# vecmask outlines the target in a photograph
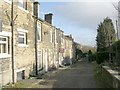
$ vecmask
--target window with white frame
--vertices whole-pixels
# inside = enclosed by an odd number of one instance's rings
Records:
[[[25,44],[26,46],[27,42],[27,33],[25,32],[18,32],[18,44]]]
[[[13,0],[9,0],[7,1],[11,1]]]
[[[0,36],[0,54],[8,54],[8,37],[6,37]]]
[[[50,31],[50,41],[52,44],[53,40],[52,42],[53,38],[52,35],[52,31]]]
[[[3,0],[9,3],[11,3],[13,1],[11,0]]]
[[[55,31],[55,39],[54,37],[55,40],[54,40],[56,44],[56,30]]]
[[[37,59],[38,63],[37,61],[38,65],[38,70],[42,69],[42,50],[39,50],[38,53],[38,61]]]
[[[27,0],[19,0],[19,6],[25,9],[26,11],[27,9]]]
[[[37,26],[37,41],[41,41],[41,35],[42,37],[41,30],[41,26]]]
[[[55,30],[55,42],[57,45],[58,41],[57,30]]]
[[[0,18],[0,32],[2,32],[2,20]]]
[[[63,44],[63,35],[61,31],[61,44]]]

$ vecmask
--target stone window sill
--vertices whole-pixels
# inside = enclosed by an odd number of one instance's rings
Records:
[[[9,54],[0,54],[0,59],[5,58],[10,58],[12,56]]]
[[[12,2],[8,0],[3,0],[6,2],[10,4],[12,4]]]
[[[28,47],[28,45],[24,44],[18,44],[18,47]]]

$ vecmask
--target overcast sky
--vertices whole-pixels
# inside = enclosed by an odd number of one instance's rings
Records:
[[[113,21],[114,23],[117,18],[117,13],[115,9],[112,4],[115,3],[113,4],[117,5],[117,0],[114,0],[114,2],[112,2],[113,0],[112,1],[108,0],[104,2],[98,2],[101,0],[89,0],[94,2],[89,2],[85,0],[83,1],[85,2],[72,2],[74,1],[68,2],[40,2],[41,18],[43,18],[43,15],[46,13],[53,13],[53,25],[54,25],[62,29],[65,33],[66,34],[72,34],[76,42],[77,42],[83,45],[87,45],[94,46],[96,45],[96,41],[95,41],[97,33],[97,30],[96,30],[99,23],[102,22],[105,17],[110,17]]]

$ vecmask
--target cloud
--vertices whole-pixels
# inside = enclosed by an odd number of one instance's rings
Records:
[[[95,40],[96,36],[96,31],[94,30],[81,29],[81,30],[76,32],[76,34],[74,34],[74,40],[77,42],[83,44],[81,45],[86,45],[95,46],[96,44],[96,38]]]
[[[118,2],[120,0],[37,0],[35,1],[46,2],[108,2],[113,1],[114,2]]]
[[[117,14],[115,9],[112,4],[112,2],[70,2],[72,3],[67,3],[63,5],[56,7],[55,9],[58,15],[66,20],[67,23],[68,21],[68,24],[72,25],[76,25],[78,27],[90,29],[96,29],[98,25],[105,17],[109,17],[113,19],[114,22],[117,17]]]
[[[96,30],[98,26],[99,23],[103,21],[104,18],[109,17],[113,20],[113,21],[115,25],[115,21],[117,18],[117,12],[114,7],[113,5],[113,2],[88,2],[85,0],[85,2],[69,2],[68,4],[68,2],[61,5],[55,7],[55,16],[56,14],[57,18],[59,18],[65,21],[62,24],[66,25],[67,29],[67,30],[64,31],[71,32],[72,32],[73,36],[74,36],[75,40],[76,41],[82,44],[93,46],[95,46],[96,42],[95,39],[97,34],[97,30]],[[116,2],[114,2],[115,6],[116,4]],[[97,0],[99,1],[101,0]]]

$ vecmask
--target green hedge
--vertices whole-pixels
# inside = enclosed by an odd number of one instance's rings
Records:
[[[108,62],[109,58],[109,47],[106,47],[105,49],[100,52],[97,52],[96,57],[96,62],[99,64],[103,63],[106,59]],[[112,56],[113,57],[115,57],[116,59],[116,51],[118,54],[118,56],[120,56],[120,40],[116,42],[111,46],[111,48],[112,52],[111,50]],[[118,61],[116,62],[120,64],[120,61]],[[120,58],[120,57],[117,57],[118,58]]]
[[[106,60],[109,60],[109,53],[107,52],[99,52],[98,54],[97,52],[96,59],[97,64],[101,64],[102,63]]]
[[[117,51],[120,52],[120,40],[116,42],[112,45],[113,52],[114,50],[115,52],[117,47]]]

